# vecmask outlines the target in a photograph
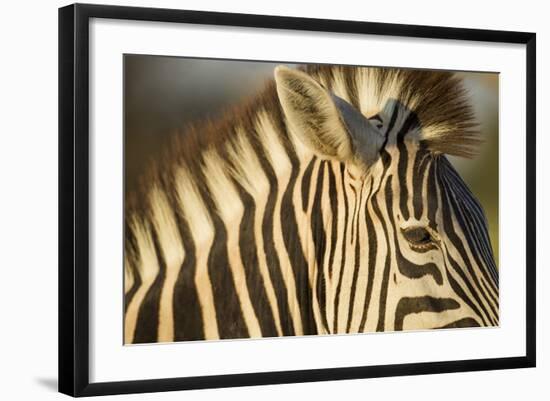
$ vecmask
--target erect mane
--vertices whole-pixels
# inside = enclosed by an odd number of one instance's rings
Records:
[[[464,157],[471,157],[475,155],[481,142],[471,105],[461,79],[453,72],[429,70],[420,70],[396,68],[308,65],[303,69],[336,94],[349,102],[369,118],[381,111],[388,100],[393,99],[398,101],[416,114],[421,124],[421,140],[432,152]]]

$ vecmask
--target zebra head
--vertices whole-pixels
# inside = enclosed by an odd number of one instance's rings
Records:
[[[445,155],[469,156],[475,143],[470,121],[460,122],[460,117],[471,120],[471,112],[460,89],[456,78],[448,73],[414,76],[404,71],[370,80],[375,86],[364,89],[369,93],[350,95],[351,90],[341,91],[328,89],[312,74],[279,66],[275,73],[276,89],[290,133],[315,155],[311,164],[315,168],[321,202],[310,218],[320,220],[321,224],[311,224],[318,272],[316,287],[321,317],[327,332],[355,332],[498,325],[498,272],[494,261],[483,209]],[[361,101],[362,95],[376,98]],[[416,93],[414,83],[421,85]]]

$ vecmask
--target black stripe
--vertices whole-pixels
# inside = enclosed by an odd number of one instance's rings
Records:
[[[237,293],[229,260],[227,246],[227,230],[223,221],[217,213],[215,212],[216,208],[212,197],[206,193],[206,189],[199,187],[206,209],[210,212],[210,216],[214,230],[214,236],[208,257],[207,267],[212,289],[219,335],[221,339],[225,339],[249,337],[249,333],[244,318]],[[206,178],[200,173],[201,177],[197,177],[199,182],[206,182]]]
[[[211,216],[214,227],[214,237],[208,258],[208,271],[212,287],[214,303],[216,311],[216,317],[220,339],[225,339],[249,337],[248,329],[246,325],[234,282],[229,260],[227,249],[227,231],[221,219],[217,215],[213,214]]]
[[[284,244],[288,254],[294,277],[296,288],[297,302],[301,312],[302,324],[304,335],[317,334],[317,328],[313,312],[313,304],[312,289],[310,285],[308,274],[308,264],[302,249],[293,197],[299,173],[299,160],[294,151],[288,144],[288,142],[282,141],[291,163],[291,174],[286,188],[283,195],[281,205],[281,224]]]
[[[139,287],[141,286],[142,282],[141,278],[138,273],[137,275],[135,270],[131,270],[134,281],[131,288],[128,291],[125,295],[124,300],[124,308],[125,312],[127,311],[128,307]]]
[[[197,289],[195,285],[196,263],[196,251],[194,242],[188,224],[177,211],[175,217],[182,241],[185,254],[178,276],[175,282],[173,298],[174,326],[174,341],[195,340],[204,339],[203,322]],[[169,198],[173,210],[179,211],[179,206],[174,196]]]
[[[414,216],[418,221],[422,217],[423,205],[425,202],[423,192],[423,185],[424,179],[429,172],[429,163],[431,159],[428,152],[420,150],[416,152],[413,168],[412,184],[413,198],[413,204]]]
[[[341,186],[344,199],[343,205],[340,206],[344,209],[344,229],[342,245],[342,256],[341,263],[337,285],[335,297],[335,301],[333,325],[333,332],[336,332],[338,329],[338,311],[341,288],[345,265],[346,258],[347,242],[347,227],[349,215],[349,208],[348,199],[346,191],[345,176],[345,167],[342,163],[340,170],[341,182]]]
[[[350,223],[351,229],[350,238],[350,242],[354,242],[355,236],[355,224],[357,219],[358,207],[358,195],[356,190],[354,186],[352,185],[353,186],[350,186],[351,191],[352,189],[354,202],[353,203],[353,210]]]
[[[398,111],[397,108],[393,108],[392,113],[388,127],[385,133],[385,138],[380,150],[381,155],[384,167],[387,168],[389,165],[390,159],[389,154],[385,149],[386,146],[390,136],[391,131],[392,131],[396,121],[398,115]]]
[[[460,304],[453,299],[449,298],[436,298],[429,296],[423,296],[419,297],[404,297],[400,299],[397,305],[395,313],[395,321],[394,328],[397,332],[403,330],[403,322],[405,317],[410,314],[425,312],[442,312],[448,310],[454,310],[459,308]]]
[[[157,258],[159,270],[157,276],[147,292],[139,309],[133,341],[133,343],[145,343],[156,342],[158,338],[158,330],[160,306],[160,298],[163,286],[166,276],[166,263],[161,251],[156,230],[152,227],[151,234],[155,253]]]
[[[264,250],[269,273],[275,292],[281,323],[281,327],[283,336],[292,336],[296,334],[288,302],[288,292],[282,276],[280,261],[275,247],[273,231],[274,213],[278,190],[279,190],[276,176],[272,167],[265,155],[262,145],[258,142],[257,137],[252,137],[251,141],[257,151],[258,159],[267,178],[269,183],[269,191],[262,223],[262,236],[264,244]]]
[[[448,324],[443,326],[437,327],[436,329],[458,328],[477,327],[481,326],[478,323],[475,319],[468,317],[467,318],[463,318],[457,321]]]
[[[354,268],[352,282],[350,298],[350,302],[348,312],[348,319],[346,331],[349,334],[350,330],[353,314],[353,305],[354,305],[356,289],[357,285],[358,273],[360,266],[360,240],[359,227],[357,227],[357,235],[355,247],[355,253]],[[359,225],[359,220],[356,224]]]
[[[392,112],[386,133],[386,141],[390,135],[391,131],[392,131],[398,116],[398,108],[396,107],[395,106],[392,110]],[[384,147],[384,145],[382,148],[383,151]]]
[[[385,320],[386,306],[388,287],[391,264],[389,242],[389,236],[387,226],[383,219],[376,196],[373,196],[372,205],[373,205],[373,209],[377,217],[382,223],[386,244],[388,244],[388,248],[386,253],[385,264],[384,268],[379,299],[379,314],[376,332],[384,331],[385,325]],[[386,181],[386,192],[391,185],[392,175],[389,175]]]
[[[258,261],[256,239],[254,233],[256,206],[253,197],[249,194],[235,181],[235,185],[244,207],[243,215],[239,229],[239,250],[245,273],[246,283],[252,305],[259,322],[261,331],[263,337],[270,337],[277,336],[277,331],[274,318],[267,295],[265,284],[258,268]]]
[[[437,265],[433,263],[428,263],[421,265],[416,264],[409,261],[403,254],[400,249],[397,236],[394,231],[394,238],[396,245],[396,257],[398,266],[400,273],[409,278],[416,279],[422,278],[426,275],[432,276],[435,282],[439,285],[443,285],[443,279],[442,274]]]
[[[401,214],[404,220],[409,220],[409,212],[407,204],[409,197],[409,193],[407,183],[408,150],[406,146],[403,142],[398,142],[398,151],[399,155],[397,169],[397,174],[399,185],[399,202]]]
[[[439,206],[438,201],[438,195],[436,183],[436,163],[431,163],[428,174],[427,200],[426,202],[428,223],[431,228],[436,231],[438,230],[437,223],[437,211]]]
[[[313,158],[309,163],[303,175],[301,185],[302,205],[302,209],[305,213],[307,210],[311,181],[311,177],[314,165],[315,165],[316,158]]]
[[[327,170],[329,181],[329,186],[328,193],[330,201],[331,214],[332,218],[331,225],[331,238],[329,260],[328,270],[329,278],[332,279],[332,275],[334,266],[333,266],[336,249],[337,238],[338,216],[338,210],[339,206],[338,204],[336,182],[335,173],[333,169],[333,166],[329,164],[329,168]]]
[[[326,280],[323,269],[323,259],[327,244],[325,228],[321,204],[322,204],[323,184],[325,172],[328,166],[326,161],[322,161],[316,177],[316,188],[315,188],[310,225],[315,252],[315,256],[317,265],[317,276],[316,293],[321,311],[322,323],[328,329],[328,322],[326,318]]]
[[[404,219],[408,220],[410,215],[407,204],[409,197],[409,192],[407,184],[407,172],[409,160],[409,156],[405,141],[405,137],[410,130],[416,126],[418,126],[418,119],[414,113],[410,112],[402,126],[399,129],[397,136],[397,144],[399,156],[397,168],[398,170],[397,174],[399,183],[400,193],[399,203],[401,212]],[[397,112],[399,108],[402,112],[407,109],[399,103],[397,103],[394,110]]]
[[[368,249],[368,270],[366,294],[359,331],[363,332],[366,321],[371,298],[374,281],[377,252],[377,240],[376,233],[373,222],[367,208],[365,215],[367,229]],[[367,202],[370,201],[374,184],[373,180],[371,180],[371,186],[367,198]]]

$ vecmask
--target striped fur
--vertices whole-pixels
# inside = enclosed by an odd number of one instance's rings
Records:
[[[352,153],[358,146],[339,142],[330,135],[351,125],[344,116],[342,121],[306,123],[314,132],[326,128],[327,141],[337,143],[338,151],[324,158],[320,149],[303,138],[303,129],[289,123],[288,109],[281,106],[274,81],[269,83],[259,96],[227,113],[221,120],[187,128],[175,141],[169,152],[152,168],[141,192],[127,199],[125,251],[125,343],[170,342],[174,341],[381,331],[498,325],[498,274],[492,254],[483,210],[444,155],[472,156],[479,141],[475,134],[473,116],[460,82],[452,73],[378,68],[307,66],[302,70],[330,94],[340,98],[379,132],[383,140],[374,160],[367,162]]]

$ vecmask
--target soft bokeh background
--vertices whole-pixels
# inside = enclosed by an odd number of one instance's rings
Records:
[[[171,57],[132,55],[126,55],[124,59],[125,89],[124,93],[125,127],[125,189],[127,194],[134,189],[149,160],[159,157],[173,130],[193,121],[214,118],[222,112],[226,106],[236,103],[260,90],[265,81],[271,79],[274,67],[280,63],[194,59]],[[498,160],[498,73],[487,73],[460,72],[473,104],[484,142],[477,157],[471,160],[449,158],[485,209],[489,224],[490,235],[498,267],[498,234],[499,224],[498,191],[499,187]]]

